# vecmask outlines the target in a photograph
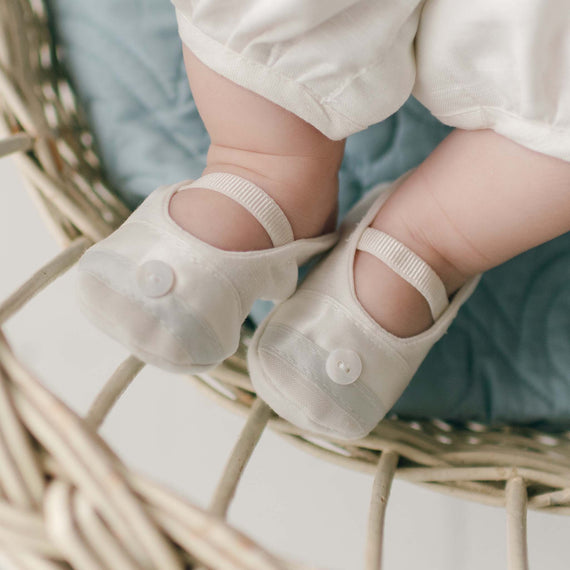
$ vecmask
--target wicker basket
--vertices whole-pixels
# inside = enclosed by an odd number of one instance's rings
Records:
[[[510,425],[491,429],[475,422],[461,425],[439,421],[408,421],[393,416],[381,422],[370,436],[349,444],[308,434],[277,417],[256,396],[249,381],[244,356],[250,333],[245,329],[238,353],[210,373],[191,378],[222,404],[248,417],[207,513],[128,470],[99,437],[96,431],[111,408],[144,365],[130,356],[110,378],[84,419],[74,414],[39,384],[16,358],[0,328],[0,552],[17,568],[154,568],[167,569],[200,565],[210,568],[295,568],[271,555],[222,522],[242,472],[266,425],[293,443],[322,458],[375,475],[369,520],[366,567],[377,570],[381,563],[384,512],[394,475],[439,491],[507,509],[509,569],[526,569],[526,507],[570,515],[570,432],[552,434]],[[0,326],[51,282],[70,268],[90,244],[111,233],[130,212],[106,184],[87,124],[59,64],[57,49],[51,38],[43,0],[0,0],[0,156],[14,154],[36,204],[64,249],[0,305]]]

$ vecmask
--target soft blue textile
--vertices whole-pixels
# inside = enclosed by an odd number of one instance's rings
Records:
[[[434,348],[394,410],[403,415],[461,420],[532,422],[542,421],[570,422],[570,235],[566,235],[524,254],[485,275],[479,287],[443,339]],[[132,207],[157,186],[200,175],[209,141],[191,97],[183,65],[173,9],[167,0],[50,0],[51,10],[59,40],[63,44],[67,65],[95,133],[110,182]],[[341,213],[378,181],[391,180],[421,161],[449,131],[412,98],[395,116],[349,138],[341,175]],[[267,307],[258,303],[252,317],[260,319]]]

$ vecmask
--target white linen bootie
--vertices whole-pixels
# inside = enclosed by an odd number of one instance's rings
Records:
[[[380,185],[370,192],[349,212],[342,226],[339,243],[312,271],[293,296],[275,308],[257,329],[248,352],[248,364],[252,383],[259,396],[282,417],[301,428],[342,440],[362,438],[372,430],[396,402],[431,348],[444,334],[462,305],[474,291],[480,276],[471,279],[448,300],[443,282],[422,259],[394,238],[369,226],[388,197],[399,185],[403,177],[394,183]],[[354,257],[357,249],[372,253],[424,295],[430,307],[434,323],[428,330],[409,338],[400,338],[386,331],[366,312],[356,297],[353,274]]]
[[[211,173],[195,181],[187,181],[156,189],[115,232],[86,251],[78,265],[78,294],[81,309],[97,326],[124,345],[143,361],[174,372],[201,372],[213,367],[235,352],[238,346],[241,326],[256,299],[282,301],[293,293],[297,285],[298,267],[314,255],[332,247],[339,236],[335,233],[295,241],[290,223],[275,201],[261,189],[243,178],[228,173]],[[227,251],[216,248],[191,235],[175,223],[169,214],[169,204],[174,193],[191,187],[208,189],[223,193],[248,210],[259,222],[272,240],[274,248],[254,251]]]

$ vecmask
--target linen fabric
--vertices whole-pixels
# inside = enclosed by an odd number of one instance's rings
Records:
[[[341,139],[389,117],[413,94],[440,120],[447,125],[468,129],[490,129],[530,149],[570,161],[570,10],[566,0],[425,0],[239,0],[172,0],[176,7],[180,37],[193,53],[211,69],[298,115],[332,139]]]
[[[224,173],[211,173],[199,179],[162,187],[153,192],[116,231],[87,250],[78,263],[78,295],[83,312],[100,328],[128,348],[143,361],[174,372],[204,372],[233,354],[238,349],[241,327],[256,298],[282,301],[294,292],[298,278],[298,267],[313,256],[328,249],[336,242],[337,234],[331,233],[316,238],[295,240],[289,223],[279,206],[260,188],[240,177]],[[175,223],[168,211],[171,198],[177,191],[194,186],[211,188],[233,199],[251,212],[267,230],[276,247],[264,250],[241,252],[227,251],[216,248],[191,235]]]
[[[364,245],[362,239],[369,225],[390,195],[406,176],[393,183],[379,185],[363,198],[347,215],[343,223],[338,244],[311,272],[292,297],[277,306],[258,327],[248,350],[248,368],[254,389],[278,414],[299,427],[339,439],[357,439],[366,436],[394,405],[410,382],[429,350],[445,333],[461,307],[474,291],[480,279],[479,274],[466,282],[442,308],[430,329],[412,337],[400,338],[390,333],[373,320],[358,301],[354,288],[353,271],[355,251]],[[379,247],[373,252],[384,258],[393,256],[397,273],[410,278],[410,282],[428,298],[437,299],[443,285],[434,272],[435,281],[421,279],[433,271],[426,263],[398,241],[391,237],[391,253]]]

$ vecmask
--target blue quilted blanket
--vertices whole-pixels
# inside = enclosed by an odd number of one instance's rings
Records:
[[[484,275],[481,284],[442,340],[434,348],[393,410],[410,417],[437,417],[449,420],[475,420],[483,422],[530,422],[570,423],[570,234],[527,252]],[[64,51],[65,62],[91,123],[109,180],[120,195],[133,207],[157,186],[200,175],[204,162],[209,140],[193,102],[184,71],[173,8],[167,0],[50,0],[50,10],[55,31]],[[420,162],[450,130],[432,117],[415,99],[410,99],[397,113],[385,121],[349,138],[341,173],[341,216],[362,194],[380,181],[392,180]],[[268,308],[261,302],[255,307],[251,318],[259,320]]]

